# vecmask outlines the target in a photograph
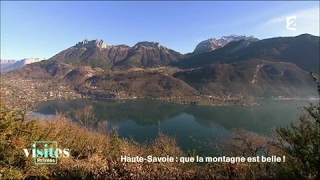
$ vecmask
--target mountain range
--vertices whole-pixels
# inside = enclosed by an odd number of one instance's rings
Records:
[[[209,52],[219,48],[221,48],[228,44],[230,42],[236,41],[245,40],[249,42],[254,42],[260,40],[252,36],[240,35],[241,36],[235,35],[231,35],[229,36],[223,36],[219,39],[213,38],[203,41],[198,44],[193,52],[193,53],[197,54],[205,52]]]
[[[0,69],[1,72],[8,72],[10,71],[19,69],[25,66],[25,65],[37,62],[44,60],[47,60],[44,58],[24,58],[26,59],[16,60],[12,60],[14,59],[9,60],[3,59],[0,64],[1,68]]]
[[[106,45],[103,40],[95,40],[89,41],[85,40],[61,52],[49,59],[50,61],[65,62],[74,65],[79,66],[84,65],[88,65],[94,67],[106,68],[119,67],[148,67],[165,66],[180,59],[182,59],[183,55],[173,50],[167,48],[155,42],[139,42],[132,47],[125,45]]]
[[[312,71],[319,73],[319,37],[307,34],[303,34],[295,37],[280,37],[260,40],[254,42],[246,40],[234,41],[227,44],[224,48],[220,48],[214,51],[204,53],[192,56],[172,65],[179,67],[184,68],[192,68],[203,67],[214,64],[221,63],[229,63],[249,60],[255,58],[262,59],[273,62],[289,62],[295,64],[302,69],[309,72]]]
[[[319,75],[319,37],[307,34],[303,34],[295,37],[278,37],[260,40],[252,36],[225,36],[219,39],[209,39],[198,44],[193,52],[185,55],[164,46],[157,42],[151,42],[145,41],[136,43],[133,47],[125,45],[106,45],[103,40],[84,40],[67,49],[60,52],[48,60],[30,64],[17,71],[10,73],[36,78],[53,78],[62,80],[73,85],[80,93],[94,93],[98,89],[104,92],[124,92],[135,95],[156,97],[189,96],[203,94],[235,94],[239,93],[251,95],[258,97],[272,97],[276,96],[295,97],[316,97],[315,85],[308,73],[312,71]]]

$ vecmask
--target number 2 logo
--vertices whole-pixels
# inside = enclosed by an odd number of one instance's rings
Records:
[[[296,25],[297,27],[296,22],[296,16],[289,16],[291,17],[286,17],[286,29],[289,30],[296,31]]]

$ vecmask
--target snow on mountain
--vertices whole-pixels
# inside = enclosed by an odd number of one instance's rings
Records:
[[[17,62],[17,60],[9,59],[1,59],[0,62],[0,69],[2,69],[12,65],[16,62]]]
[[[243,40],[258,41],[258,39],[252,36],[242,35],[231,35],[229,36],[223,36],[219,39],[213,38],[208,39],[199,43],[196,47],[194,51],[194,53],[200,53],[212,51],[216,49],[220,48],[224,46],[230,42],[235,41]]]
[[[9,62],[7,61],[9,60],[1,60],[1,72],[6,72],[14,70],[19,69],[25,66],[25,65],[37,62],[44,60],[47,60],[44,58],[24,58],[26,59],[18,60],[19,61],[13,60],[9,61],[10,63],[11,61],[11,64],[7,66],[2,66],[2,62]],[[12,63],[13,61],[15,63]]]

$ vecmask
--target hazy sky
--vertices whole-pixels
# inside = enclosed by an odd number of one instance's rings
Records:
[[[178,1],[174,2],[164,1],[153,2],[141,1],[125,2],[95,1],[91,2],[81,1],[68,2],[58,1],[33,2],[1,1],[1,59],[20,59],[28,57],[41,57],[48,58],[84,39],[103,39],[107,45],[127,44],[131,46],[140,41],[155,41],[167,47],[182,53],[192,52],[199,42],[211,38],[220,38],[221,36],[233,34],[240,35],[252,35],[260,39],[281,36],[292,36],[307,33],[319,36],[319,2],[306,2],[290,1],[286,2],[272,1],[263,2],[259,1],[242,1],[238,2],[224,1],[206,1],[202,2],[190,1]],[[286,30],[286,16],[296,16],[296,31]]]

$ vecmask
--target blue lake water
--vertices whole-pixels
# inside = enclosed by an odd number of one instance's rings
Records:
[[[297,121],[299,117],[303,112],[302,107],[307,106],[310,101],[302,100],[288,100],[284,101],[274,100],[260,100],[258,106],[200,106],[182,105],[157,101],[137,99],[139,100],[127,100],[110,102],[105,100],[71,100],[63,101],[59,100],[42,102],[38,104],[36,113],[44,115],[54,115],[56,111],[61,112],[70,112],[71,115],[77,109],[87,106],[92,106],[96,117],[101,121],[107,121],[106,129],[111,130],[116,128],[120,136],[124,138],[131,138],[138,142],[147,142],[156,138],[159,132],[175,137],[180,147],[185,150],[190,150],[195,149],[199,152],[207,153],[208,151],[212,151],[213,144],[217,144],[221,143],[231,135],[234,128],[241,128],[267,136],[271,136],[273,128],[282,127],[289,125],[291,121]],[[312,103],[317,103],[317,100]]]

